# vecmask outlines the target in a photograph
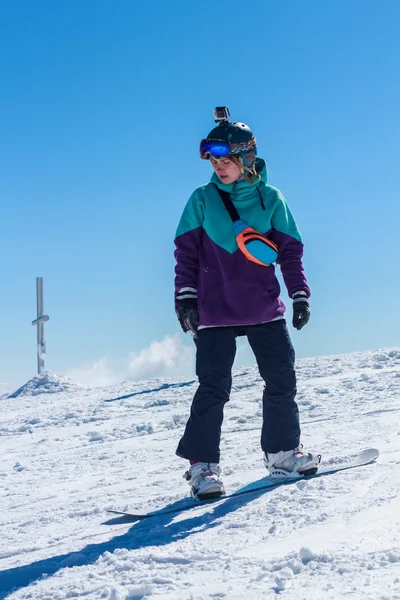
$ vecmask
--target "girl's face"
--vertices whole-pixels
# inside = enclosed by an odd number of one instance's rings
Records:
[[[227,157],[217,158],[210,156],[210,162],[216,174],[223,184],[230,184],[236,181],[242,174],[241,169],[239,166]]]

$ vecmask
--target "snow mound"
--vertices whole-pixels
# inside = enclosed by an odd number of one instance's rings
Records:
[[[6,397],[11,399],[23,396],[35,396],[41,394],[49,394],[62,392],[75,391],[85,389],[85,386],[75,383],[66,376],[48,371],[44,371],[43,373],[34,377],[14,392]]]

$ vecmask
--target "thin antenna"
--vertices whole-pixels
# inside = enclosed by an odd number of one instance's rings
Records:
[[[44,323],[49,320],[49,315],[43,315],[43,277],[36,277],[37,303],[37,317],[32,323],[33,326],[37,326],[37,355],[38,373],[39,375],[43,372],[44,368],[44,359],[46,352],[46,347],[44,339]]]

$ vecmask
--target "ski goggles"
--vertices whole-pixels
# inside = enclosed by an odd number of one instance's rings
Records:
[[[209,159],[210,155],[216,158],[220,158],[228,156],[230,154],[238,154],[242,152],[248,152],[255,149],[257,145],[255,137],[252,140],[245,142],[231,144],[231,143],[221,140],[202,139],[200,143],[200,157],[205,160]]]

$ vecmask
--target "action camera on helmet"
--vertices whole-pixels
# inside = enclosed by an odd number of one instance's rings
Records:
[[[228,107],[216,107],[213,112],[215,122],[220,123],[226,121],[228,121],[230,115]]]

